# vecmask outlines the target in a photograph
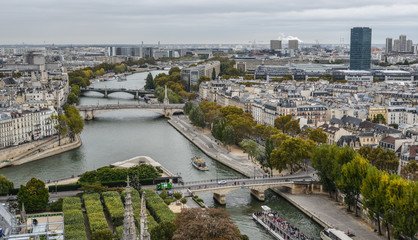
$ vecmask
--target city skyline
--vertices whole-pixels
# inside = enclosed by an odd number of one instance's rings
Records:
[[[344,2],[324,0],[314,2],[302,0],[290,2],[280,2],[269,0],[255,1],[195,1],[185,0],[173,2],[169,1],[128,1],[123,4],[112,1],[60,1],[59,5],[50,0],[29,1],[25,0],[18,2],[7,0],[2,5],[3,13],[0,18],[3,34],[0,45],[15,44],[138,44],[142,41],[147,44],[156,42],[178,44],[190,44],[194,43],[209,44],[223,43],[228,44],[249,44],[250,40],[262,44],[268,44],[271,39],[297,38],[306,43],[346,44],[350,43],[350,28],[361,26],[373,28],[372,44],[384,44],[387,36],[407,35],[409,39],[418,41],[418,34],[415,30],[418,24],[415,20],[415,14],[418,10],[418,4],[412,0],[400,0],[394,4],[388,0],[379,1],[373,0],[367,2],[354,0]]]

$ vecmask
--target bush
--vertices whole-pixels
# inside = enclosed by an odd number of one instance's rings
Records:
[[[178,200],[182,198],[182,193],[181,192],[177,192],[173,194],[173,197]]]
[[[98,230],[108,229],[108,225],[106,219],[104,215],[103,208],[100,199],[100,195],[97,193],[93,193],[91,194],[84,194],[83,196],[84,204],[87,214],[87,216],[89,220],[90,228],[92,232],[93,233]]]
[[[96,170],[83,173],[80,177],[79,181],[82,183],[89,182],[87,183],[102,182],[115,182],[119,181],[122,182],[126,181],[128,174],[133,180],[133,176],[138,176],[139,180],[151,179],[158,178],[160,175],[157,170],[157,169],[150,165],[146,164],[140,164],[142,165],[135,166],[128,169],[118,169],[110,167],[109,166],[100,168]]]
[[[55,192],[57,189],[57,192],[68,191],[72,191],[77,190],[83,185],[79,184],[67,184],[65,185],[57,185],[56,189],[55,186],[56,185],[50,185],[48,188],[50,193],[51,192]]]
[[[181,198],[180,201],[182,204],[186,204],[187,203],[187,199],[185,198]]]
[[[64,214],[65,240],[87,240],[87,237],[85,229],[84,218],[83,213],[81,209],[81,202],[80,198],[76,197],[67,198],[63,199],[62,204],[62,209]]]
[[[47,207],[47,211],[54,212],[60,212],[62,211],[63,203],[63,198],[59,198],[57,201],[53,202]]]
[[[150,189],[144,189],[140,191],[142,192],[140,193],[146,193],[146,197],[145,197],[148,209],[155,219],[159,223],[163,221],[173,222],[176,216],[168,207],[160,196],[152,190]]]
[[[164,203],[168,205],[169,205],[176,200],[172,199],[164,199]]]
[[[115,227],[120,226],[123,224],[124,214],[124,206],[121,200],[119,193],[110,191],[108,192],[104,192],[102,195],[105,206],[105,209],[111,218],[112,222]]]
[[[166,190],[164,188],[159,195],[164,201],[168,196],[168,194]]]

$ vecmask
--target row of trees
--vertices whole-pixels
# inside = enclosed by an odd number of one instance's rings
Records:
[[[384,170],[379,170],[378,167],[371,166],[368,160],[359,153],[348,147],[338,147],[334,145],[327,145],[325,144],[314,148],[311,159],[312,165],[317,171],[321,183],[326,191],[337,194],[338,190],[344,194],[344,198],[349,210],[354,207],[357,216],[357,204],[361,194],[362,198],[363,206],[369,211],[369,215],[372,220],[377,218],[378,224],[378,230],[381,234],[381,228],[380,219],[382,218],[389,234],[389,225],[393,225],[394,235],[397,236],[402,235],[413,238],[418,228],[418,205],[416,202],[418,198],[418,184],[412,181],[406,180],[395,174],[391,174]]]

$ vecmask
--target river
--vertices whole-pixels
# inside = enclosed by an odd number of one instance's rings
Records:
[[[173,173],[181,175],[184,181],[191,181],[220,178],[242,177],[242,175],[208,157],[167,123],[166,119],[155,113],[142,110],[122,110],[113,112],[109,112],[96,116],[95,120],[85,122],[85,127],[81,135],[83,145],[78,149],[37,161],[17,166],[0,169],[0,174],[3,174],[14,182],[16,187],[27,182],[32,176],[46,181],[79,175],[84,172],[137,156],[145,155],[151,157],[159,162]],[[225,208],[231,215],[232,220],[237,224],[241,232],[248,235],[252,240],[263,239],[271,240],[275,239],[251,219],[252,212],[261,210],[261,205],[267,205],[279,213],[286,219],[297,226],[309,236],[314,236],[318,240],[321,227],[285,200],[270,190],[266,191],[266,200],[263,204],[250,196],[249,190],[243,189],[232,192],[227,195],[227,204]],[[114,93],[105,98],[99,93],[86,93],[87,97],[81,97],[79,105],[117,103],[127,103],[135,101],[132,95],[124,93]],[[143,87],[148,73],[144,72],[127,76],[127,81],[120,82],[112,81],[93,83],[90,87],[102,87],[136,89]],[[194,156],[201,156],[207,163],[210,170],[205,172],[199,171],[192,167],[189,160]],[[208,206],[222,207],[215,204],[210,193],[199,195]],[[152,71],[153,76],[159,73],[168,71]]]

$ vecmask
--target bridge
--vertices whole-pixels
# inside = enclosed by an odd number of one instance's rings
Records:
[[[143,97],[148,94],[154,94],[154,91],[149,91],[138,89],[115,88],[93,88],[89,87],[91,88],[83,88],[79,90],[81,90],[81,94],[83,94],[87,92],[96,92],[100,93],[104,95],[104,98],[107,98],[109,94],[115,93],[119,92],[128,93],[134,96],[134,99],[139,99],[139,97]]]
[[[238,189],[249,189],[252,196],[261,201],[265,201],[264,193],[266,189],[277,187],[284,187],[290,190],[294,194],[307,193],[311,193],[315,191],[322,191],[322,186],[318,183],[317,178],[313,176],[312,172],[302,173],[294,175],[267,177],[256,177],[251,179],[247,178],[239,179],[231,179],[219,181],[217,180],[211,180],[191,182],[187,182],[174,186],[173,190],[187,190],[192,195],[200,193],[209,192],[213,192],[213,197],[219,204],[224,205],[226,204],[226,194]]]
[[[166,117],[170,117],[176,112],[183,112],[184,104],[154,104],[137,103],[133,104],[117,104],[95,105],[81,105],[77,106],[77,108],[84,118],[86,120],[93,120],[96,115],[106,112],[129,109],[134,109],[147,110],[155,112],[163,115]]]

